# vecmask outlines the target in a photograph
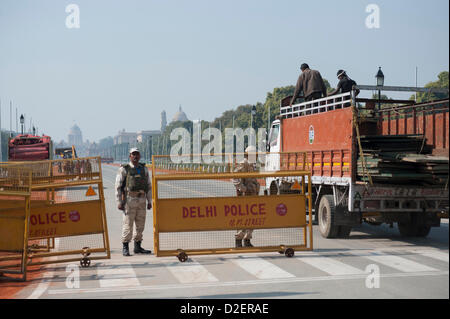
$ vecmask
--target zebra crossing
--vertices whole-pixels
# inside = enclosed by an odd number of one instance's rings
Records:
[[[203,288],[231,287],[278,284],[287,284],[291,282],[302,282],[348,280],[359,280],[363,282],[368,275],[367,266],[374,264],[380,266],[380,277],[435,276],[448,276],[449,264],[448,251],[434,250],[390,251],[352,250],[336,252],[332,251],[316,252],[299,252],[292,258],[270,254],[198,256],[193,256],[183,263],[175,261],[175,257],[137,256],[122,258],[113,256],[111,260],[94,263],[90,268],[80,270],[81,276],[79,288],[69,289],[59,286],[48,289],[47,294],[55,296],[66,294],[76,294],[76,298],[85,297],[92,293],[122,293],[126,291],[151,291],[177,289],[188,289],[193,290]]]

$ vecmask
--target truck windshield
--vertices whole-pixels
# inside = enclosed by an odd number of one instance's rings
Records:
[[[279,130],[279,124],[272,126],[272,128],[269,143],[270,147],[273,147],[277,145]]]

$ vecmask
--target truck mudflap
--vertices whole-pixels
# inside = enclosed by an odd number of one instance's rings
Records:
[[[349,194],[349,211],[355,212],[425,212],[448,213],[449,198],[448,191],[443,187],[440,188],[434,187],[399,185],[386,186],[384,185],[365,185],[353,184]]]

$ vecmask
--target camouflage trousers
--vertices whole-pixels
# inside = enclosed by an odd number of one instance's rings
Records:
[[[138,242],[142,241],[143,237],[143,233],[145,226],[146,215],[147,213],[146,209],[147,205],[146,201],[146,197],[132,197],[128,196],[123,217],[122,234],[122,242],[127,243],[133,240]],[[135,224],[136,231],[133,239],[133,231],[134,225]]]
[[[248,239],[248,240],[252,239],[252,237],[253,229],[241,229],[243,230],[238,230],[235,236],[235,239],[238,240],[244,240]],[[258,195],[256,188],[259,190],[259,187],[255,187],[253,188],[248,190],[244,193],[237,190],[237,196],[251,196]]]

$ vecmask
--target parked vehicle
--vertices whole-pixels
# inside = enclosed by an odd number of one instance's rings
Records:
[[[280,116],[272,123],[268,140],[265,169],[269,171],[300,169],[306,162],[310,164],[314,215],[322,236],[328,238],[343,238],[349,236],[351,228],[365,222],[375,225],[397,223],[401,236],[428,236],[430,228],[440,226],[440,219],[448,215],[449,99],[418,104],[411,101],[388,100],[382,102],[386,108],[378,109],[379,100],[355,98],[355,91],[289,106],[290,96],[281,101]],[[289,191],[289,186],[295,183],[291,180],[267,179],[266,184],[267,192],[271,194]],[[306,152],[305,159],[300,152]]]
[[[50,136],[37,136],[29,134],[21,134],[9,140],[8,147],[8,161],[31,161],[48,160],[53,158],[53,146],[52,141]]]

